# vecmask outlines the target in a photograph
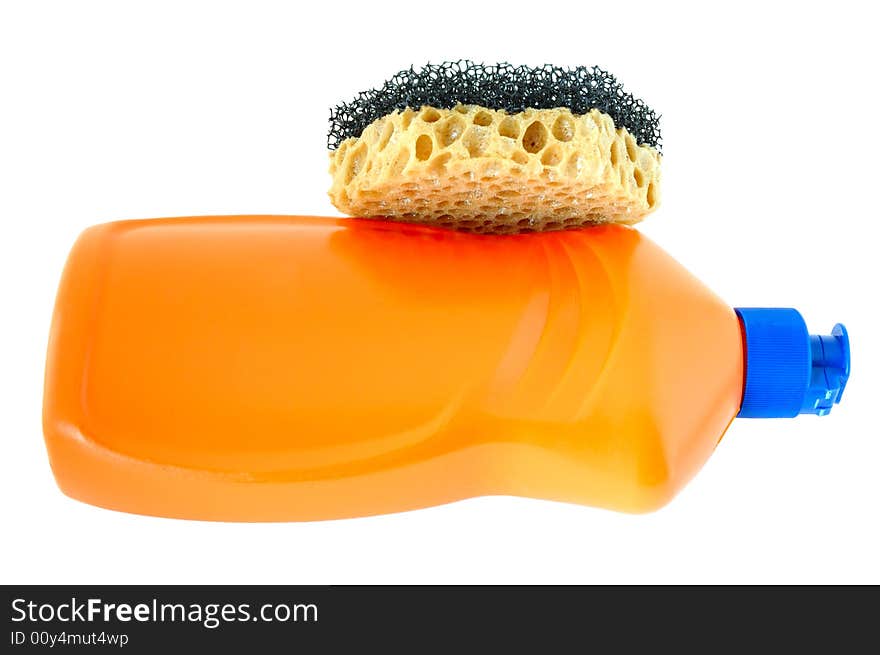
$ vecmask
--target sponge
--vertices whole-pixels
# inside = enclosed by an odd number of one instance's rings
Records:
[[[606,222],[633,224],[658,206],[660,177],[660,136],[657,115],[642,102],[625,93],[614,77],[600,69],[574,69],[485,66],[464,61],[401,71],[380,89],[362,93],[354,102],[338,106],[331,114],[330,146],[331,200],[343,213],[435,225],[474,232],[500,234],[559,229]]]

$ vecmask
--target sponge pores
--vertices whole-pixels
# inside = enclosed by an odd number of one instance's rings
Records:
[[[607,222],[630,224],[639,222],[659,204],[660,154],[654,147],[639,144],[625,128],[617,128],[610,116],[596,109],[578,116],[565,109],[530,109],[514,114],[472,105],[450,109],[428,107],[392,112],[370,123],[359,137],[346,139],[330,154],[331,200],[340,211],[350,215],[429,224],[473,232],[502,234],[560,229]]]

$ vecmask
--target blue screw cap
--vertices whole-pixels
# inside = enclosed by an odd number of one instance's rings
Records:
[[[742,327],[745,362],[745,379],[743,397],[739,417],[754,418],[788,418],[803,414],[828,415],[834,404],[839,403],[850,373],[850,350],[847,332],[842,324],[835,325],[830,335],[810,335],[800,313],[791,308],[735,308]]]

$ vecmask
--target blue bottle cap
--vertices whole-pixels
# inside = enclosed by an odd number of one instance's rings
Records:
[[[839,403],[850,373],[850,349],[846,328],[841,324],[835,325],[830,335],[810,335],[803,318],[797,310],[786,308],[735,308],[742,327],[745,356],[745,377],[743,397],[739,417],[758,418],[775,418],[792,417],[802,414],[828,415],[835,403]]]

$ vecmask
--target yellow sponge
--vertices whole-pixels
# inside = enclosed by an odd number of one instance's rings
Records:
[[[431,224],[482,233],[510,233],[550,230],[604,222],[634,224],[657,207],[659,201],[660,155],[652,146],[639,145],[625,128],[616,128],[611,117],[595,109],[584,115],[574,115],[567,109],[530,109],[514,114],[472,105],[458,106],[450,110],[425,106],[417,111],[406,109],[383,116],[366,127],[360,137],[346,139],[330,155],[330,171],[333,181],[329,194],[334,205],[345,214]]]

